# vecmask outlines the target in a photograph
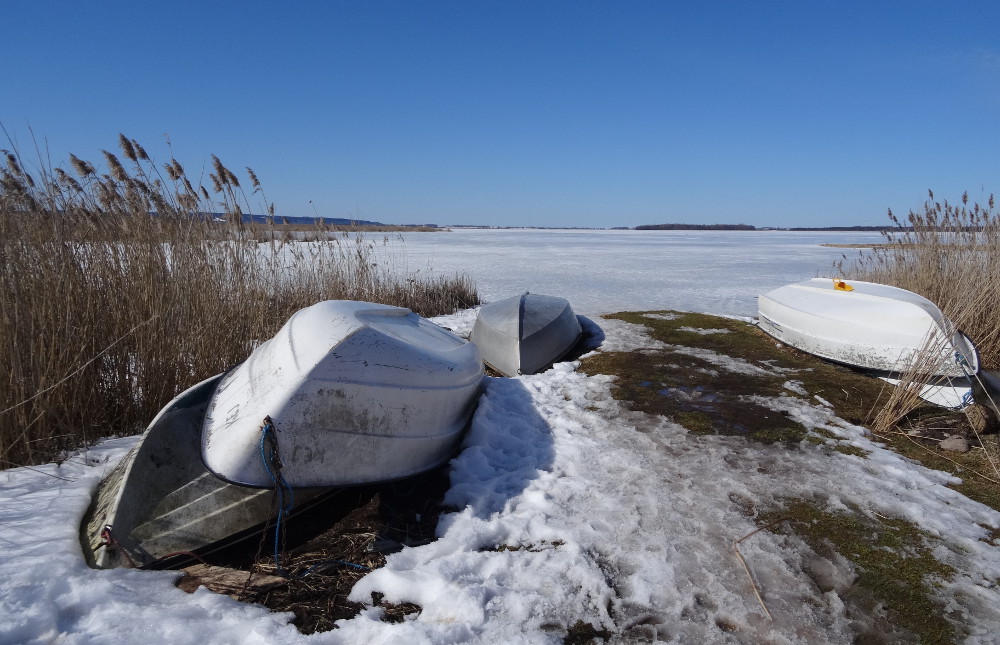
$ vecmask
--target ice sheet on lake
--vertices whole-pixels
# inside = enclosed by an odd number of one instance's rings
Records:
[[[756,296],[786,284],[833,273],[833,264],[844,257],[855,258],[859,250],[826,247],[822,244],[871,244],[883,241],[881,234],[868,232],[715,231],[550,230],[528,229],[455,229],[449,232],[407,233],[398,247],[409,269],[443,275],[466,274],[474,280],[484,301],[493,301],[528,291],[567,298],[577,313],[592,316],[611,312],[667,309],[747,316],[757,316]]]

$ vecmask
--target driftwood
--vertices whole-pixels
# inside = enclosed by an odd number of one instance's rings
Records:
[[[188,593],[193,593],[199,586],[203,586],[213,592],[237,598],[245,591],[253,593],[259,593],[288,583],[287,579],[277,576],[257,573],[251,574],[246,571],[220,566],[205,564],[197,564],[183,569],[184,575],[174,584],[180,589]]]

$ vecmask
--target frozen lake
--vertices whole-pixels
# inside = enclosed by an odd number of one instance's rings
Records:
[[[406,234],[399,249],[409,268],[443,274],[465,273],[475,281],[481,297],[488,302],[527,291],[567,298],[578,313],[590,316],[619,311],[668,309],[748,316],[756,316],[758,295],[788,283],[833,274],[833,264],[844,255],[853,260],[859,250],[826,247],[822,244],[870,244],[884,241],[879,233],[756,231],[678,231],[485,229],[456,229],[450,232]]]

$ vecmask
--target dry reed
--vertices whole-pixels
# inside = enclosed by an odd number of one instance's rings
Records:
[[[248,196],[237,177],[213,155],[209,189],[190,179],[175,158],[158,167],[137,141],[120,136],[121,158],[104,150],[105,170],[71,155],[69,169],[46,167],[30,173],[13,143],[0,160],[0,380],[0,459],[7,463],[37,463],[103,436],[138,432],[177,392],[244,359],[257,343],[271,336],[293,311],[323,299],[365,300],[408,307],[426,316],[446,313],[479,303],[474,285],[467,278],[423,276],[399,267],[386,237],[381,245],[359,234],[319,232],[310,243],[289,239],[272,224],[248,224],[241,215],[253,211],[250,199],[264,199],[257,176],[248,168],[252,192]],[[257,206],[273,217],[273,207],[261,201]]]
[[[873,408],[869,426],[875,433],[885,433],[891,431],[909,414],[922,405],[924,401],[921,395],[931,387],[959,387],[965,384],[962,379],[949,379],[938,375],[948,372],[952,367],[954,350],[948,337],[940,334],[930,334],[918,350],[911,356],[904,360],[899,372],[893,376],[899,382],[895,386],[884,388]]]
[[[894,285],[918,293],[937,305],[949,320],[975,343],[983,369],[1000,370],[1000,226],[1000,217],[993,194],[989,196],[984,206],[974,202],[970,207],[967,193],[963,194],[960,205],[935,200],[933,191],[929,191],[929,199],[924,203],[922,212],[910,211],[905,225],[889,211],[889,218],[894,227],[884,231],[886,244],[875,247],[869,255],[862,254],[852,266],[837,265],[841,273],[857,279]],[[942,357],[951,353],[949,349],[928,341],[899,376],[899,385],[888,389],[888,397],[877,402],[872,412],[871,426],[874,431],[883,434],[891,433],[922,402],[919,396],[931,382],[942,380],[932,376],[943,372]],[[970,426],[996,476],[1000,478],[1000,466],[981,439],[978,420],[970,419]],[[979,403],[1000,413],[994,400],[988,397]],[[973,407],[965,408],[966,414],[981,415],[982,411]]]
[[[994,197],[990,194],[985,207],[977,203],[969,205],[968,194],[963,194],[960,205],[936,201],[931,191],[922,212],[911,211],[905,225],[889,211],[889,218],[893,226],[885,231],[886,243],[859,257],[855,262],[846,266],[841,262],[838,268],[842,274],[852,278],[894,285],[918,293],[936,304],[948,318],[977,345],[982,365],[988,369],[1000,369],[1000,268],[1000,213],[996,210]]]

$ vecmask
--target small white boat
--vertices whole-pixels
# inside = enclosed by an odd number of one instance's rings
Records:
[[[403,308],[349,301],[327,301],[296,312],[274,338],[260,345],[242,365],[198,384],[179,395],[157,415],[138,444],[100,484],[81,527],[82,547],[90,565],[101,568],[150,566],[178,553],[205,549],[258,531],[294,498],[295,509],[301,510],[339,486],[392,480],[430,470],[450,458],[477,403],[482,377],[482,364],[475,346]],[[267,458],[276,447],[276,460]]]
[[[582,334],[582,328],[568,301],[564,298],[527,293],[483,305],[480,309],[470,339],[478,347],[486,364],[506,376],[537,373],[547,368],[567,354],[578,342]]]
[[[968,379],[979,370],[977,353],[971,341],[960,332],[953,325],[932,302],[912,292],[891,286],[867,282],[816,278],[781,287],[759,297],[759,326],[765,332],[788,345],[825,359],[878,373],[892,379],[909,370],[952,381],[946,384],[939,379],[924,391],[930,400],[959,408],[961,401],[969,402],[965,390],[972,390]],[[958,389],[954,392],[942,391],[941,387]]]
[[[974,402],[971,378],[960,378],[938,377],[919,384],[920,390],[916,393],[921,399],[945,408],[962,409]],[[894,386],[907,386],[903,379],[886,376],[879,376],[880,379]]]
[[[273,488],[276,473],[270,472],[261,456],[262,426],[271,419],[282,465],[280,474],[290,487],[341,486],[389,480],[425,472],[445,462],[451,455],[477,404],[484,369],[476,346],[404,308],[353,301],[325,301],[299,311],[272,338],[257,348],[248,359],[221,379],[206,412],[202,435],[202,457],[207,468],[221,479],[248,486]]]

